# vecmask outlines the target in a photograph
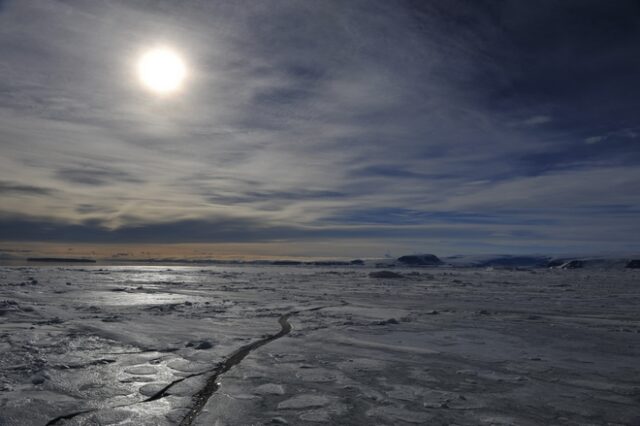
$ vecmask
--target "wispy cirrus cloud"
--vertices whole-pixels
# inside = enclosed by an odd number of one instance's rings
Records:
[[[52,189],[41,187],[29,185],[25,185],[13,182],[7,181],[0,181],[0,193],[5,195],[9,194],[28,195],[49,195],[54,192]]]
[[[3,53],[0,107],[0,192],[5,223],[0,239],[59,239],[78,234],[81,241],[149,240],[151,233],[162,242],[211,241],[368,239],[372,245],[417,249],[443,245],[448,237],[460,251],[497,247],[572,247],[574,241],[610,244],[638,227],[626,212],[640,204],[636,194],[640,153],[636,142],[640,60],[634,53],[640,33],[633,19],[634,2],[619,1],[614,8],[597,2],[540,2],[536,5],[469,2],[386,2],[382,1],[324,2],[196,2],[177,5],[169,1],[100,3],[53,1],[8,1],[0,10],[0,47]],[[138,53],[158,43],[170,44],[185,56],[190,76],[181,95],[159,100],[141,90],[132,70]],[[15,216],[43,226],[16,226]],[[588,220],[583,217],[585,206],[610,206],[590,211]]]
[[[55,171],[55,177],[66,182],[87,185],[99,186],[113,184],[124,183],[143,183],[143,180],[132,176],[128,173],[112,169],[98,168],[68,168]]]

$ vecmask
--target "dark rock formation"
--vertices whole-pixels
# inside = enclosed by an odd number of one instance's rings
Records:
[[[444,263],[436,256],[432,254],[423,254],[421,255],[408,255],[402,256],[397,259],[398,262],[409,266],[436,266]]]
[[[626,264],[625,268],[640,269],[640,259],[635,259],[631,260]]]

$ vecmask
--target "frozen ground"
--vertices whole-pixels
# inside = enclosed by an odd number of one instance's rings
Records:
[[[491,271],[472,269],[429,269],[405,273],[404,279],[379,279],[368,277],[369,268],[221,267],[49,267],[0,268],[0,425],[258,425],[262,424],[409,425],[640,425],[640,271],[582,270]]]

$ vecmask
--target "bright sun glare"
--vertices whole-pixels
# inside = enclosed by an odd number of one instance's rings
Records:
[[[186,76],[186,67],[183,61],[178,54],[169,49],[163,48],[155,48],[144,53],[140,58],[138,62],[138,75],[141,81],[148,89],[159,94],[167,94],[178,90],[181,86]]]

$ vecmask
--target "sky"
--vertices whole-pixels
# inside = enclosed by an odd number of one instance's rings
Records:
[[[108,254],[141,254],[150,247],[172,246],[205,256],[379,256],[412,253],[547,253],[640,251],[640,3],[636,1],[416,1],[352,0],[346,1],[0,0],[0,256],[12,256],[17,247],[91,247]],[[145,90],[136,74],[136,60],[156,45],[171,48],[183,58],[188,74],[180,91],[164,97]]]

